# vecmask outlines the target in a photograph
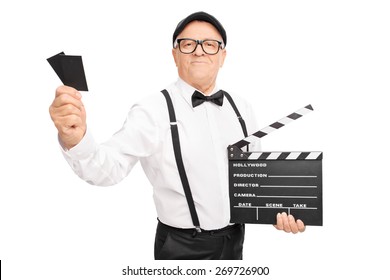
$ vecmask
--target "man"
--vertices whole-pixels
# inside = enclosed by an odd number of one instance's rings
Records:
[[[227,146],[243,138],[247,130],[252,133],[257,130],[255,119],[249,104],[235,96],[232,100],[228,93],[219,90],[216,83],[218,73],[225,60],[227,38],[225,29],[215,17],[203,12],[198,12],[188,16],[179,23],[173,35],[173,45],[172,54],[178,70],[179,79],[163,91],[145,98],[132,107],[121,130],[114,134],[110,140],[100,145],[95,142],[86,124],[86,114],[79,91],[66,86],[57,87],[55,99],[50,107],[51,118],[58,130],[60,142],[66,159],[77,174],[87,182],[97,185],[111,185],[117,183],[127,175],[139,160],[153,188],[154,200],[158,216],[158,223],[155,242],[155,259],[242,259],[244,236],[244,225],[230,223],[228,184]],[[283,212],[277,215],[275,228],[295,233],[304,231],[306,225]]]

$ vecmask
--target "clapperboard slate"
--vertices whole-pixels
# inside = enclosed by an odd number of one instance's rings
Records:
[[[238,223],[275,224],[277,213],[285,212],[293,215],[296,219],[300,219],[307,225],[315,225],[322,226],[322,152],[273,152],[243,151],[242,148],[275,130],[280,128],[292,121],[297,119],[313,110],[313,106],[309,105],[301,109],[228,147],[229,167],[229,186],[231,217],[231,222]]]

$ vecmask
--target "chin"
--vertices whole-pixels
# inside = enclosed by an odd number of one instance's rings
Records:
[[[194,84],[198,84],[200,85],[207,84],[209,80],[210,82],[210,78],[209,76],[199,75],[193,75],[192,77],[191,75],[191,80],[192,80]]]
[[[214,71],[212,71],[208,68],[204,67],[197,67],[197,69],[192,69],[192,71],[189,71],[189,76],[193,78],[194,79],[206,79],[211,77],[213,75],[209,75]]]

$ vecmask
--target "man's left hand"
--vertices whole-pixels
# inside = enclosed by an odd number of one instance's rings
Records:
[[[288,215],[284,212],[282,213],[278,213],[276,217],[276,225],[274,225],[275,228],[279,230],[283,230],[288,233],[290,233],[290,232],[295,234],[299,232],[304,232],[306,227],[302,221],[300,219],[296,220],[295,219],[292,215]]]

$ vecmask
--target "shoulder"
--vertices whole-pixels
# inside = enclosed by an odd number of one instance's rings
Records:
[[[166,99],[165,98],[161,91],[156,91],[142,97],[135,103],[131,107],[129,112],[128,117],[134,119],[134,118],[148,120],[153,123],[158,124],[164,123],[165,125],[166,120],[169,124],[169,116]],[[170,86],[165,88],[170,92]]]
[[[250,102],[240,95],[234,92],[232,92],[224,90],[227,101],[227,103],[230,95],[230,100],[235,104],[238,110],[242,113],[244,113],[252,111],[252,106]]]
[[[246,123],[248,128],[248,133],[252,133],[259,129],[258,128],[257,119],[256,114],[253,108],[252,103],[247,100],[243,97],[237,94],[228,92],[229,96],[230,95],[240,114]]]
[[[164,96],[161,91],[163,90],[159,91],[156,91],[147,95],[146,95],[141,98],[132,106],[132,110],[136,109],[140,109],[145,110],[151,113],[157,113],[162,111],[165,112],[166,106],[166,101]],[[168,88],[170,87],[166,87],[169,92]]]

